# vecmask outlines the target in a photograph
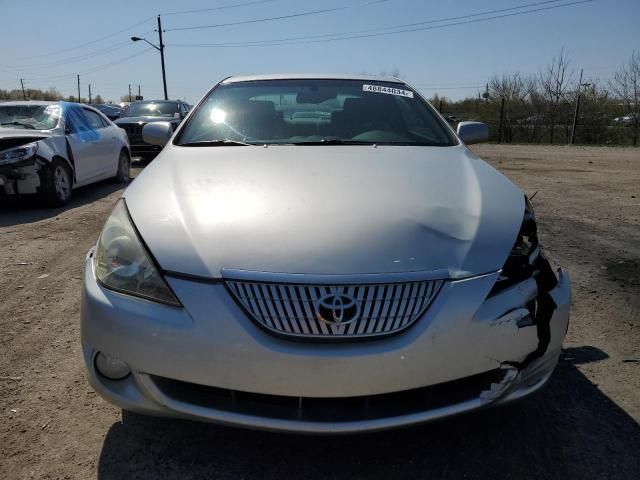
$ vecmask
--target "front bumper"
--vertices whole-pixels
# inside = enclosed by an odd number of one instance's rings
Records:
[[[498,273],[446,283],[430,308],[410,329],[397,336],[374,341],[333,344],[314,344],[284,340],[267,334],[247,317],[221,283],[208,283],[170,277],[166,279],[185,307],[176,308],[122,295],[98,286],[93,273],[93,262],[87,258],[82,303],[82,343],[90,384],[108,401],[123,408],[143,413],[181,417],[256,428],[314,433],[341,433],[383,429],[423,422],[517,399],[537,390],[548,380],[557,362],[569,320],[570,284],[568,276],[560,270],[557,284],[549,293],[556,304],[549,321],[550,336],[542,353],[531,360],[529,355],[540,347],[538,327],[526,321],[529,310],[524,306],[539,295],[537,283],[531,278],[487,299]],[[133,373],[124,380],[110,381],[95,372],[94,357],[99,350],[128,362]]]
[[[36,156],[25,160],[5,165],[0,166],[0,188],[6,195],[33,194],[37,193],[41,183],[39,172],[45,163],[43,160]]]
[[[162,147],[156,145],[146,144],[132,144],[130,147],[133,156],[147,155],[152,154],[158,154],[162,149]]]

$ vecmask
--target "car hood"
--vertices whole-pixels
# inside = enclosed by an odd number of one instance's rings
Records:
[[[223,269],[314,274],[353,274],[443,270],[451,278],[459,278],[498,270],[502,267],[516,239],[524,213],[524,196],[507,178],[473,155],[464,145],[451,147],[353,146],[182,147],[167,145],[161,155],[140,174],[124,194],[133,221],[160,266],[167,271],[218,279]]]
[[[49,130],[38,130],[19,128],[12,128],[0,127],[0,139],[28,138],[27,139],[33,138],[32,142],[33,141],[49,137],[53,135],[53,131]]]
[[[168,117],[146,116],[140,116],[138,117],[121,117],[114,121],[115,125],[123,124],[127,124],[144,123],[144,124],[161,121],[167,121],[172,122],[178,120],[173,117]]]

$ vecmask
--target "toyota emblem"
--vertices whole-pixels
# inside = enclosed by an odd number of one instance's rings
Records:
[[[327,323],[335,325],[342,325],[351,323],[357,319],[359,315],[359,304],[356,299],[348,295],[341,293],[333,293],[321,297],[316,304],[316,312],[319,319]]]

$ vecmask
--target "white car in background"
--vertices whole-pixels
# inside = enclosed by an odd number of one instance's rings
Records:
[[[130,150],[126,133],[115,125],[99,111],[89,106],[66,102],[21,101],[0,103],[0,195],[39,194],[49,206],[62,206],[69,202],[74,188],[112,177],[119,182],[128,182],[130,167]]]

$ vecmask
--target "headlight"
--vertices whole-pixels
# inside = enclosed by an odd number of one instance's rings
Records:
[[[100,283],[107,288],[120,292],[176,306],[181,305],[162,277],[149,254],[143,245],[133,225],[127,210],[125,202],[122,198],[117,204],[105,225],[98,242],[95,257],[95,268],[96,276]]]
[[[33,157],[37,151],[37,143],[35,142],[11,149],[0,153],[0,165],[12,163],[27,159]]]

